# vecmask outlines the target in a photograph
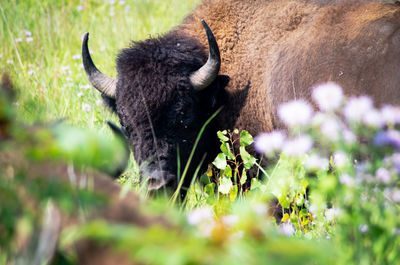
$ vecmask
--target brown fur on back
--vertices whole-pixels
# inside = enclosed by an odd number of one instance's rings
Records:
[[[317,0],[313,1],[275,0],[209,0],[204,2],[177,28],[196,38],[207,47],[200,21],[204,19],[210,25],[220,46],[222,61],[221,74],[229,75],[231,79],[227,91],[232,92],[249,88],[246,104],[240,111],[235,127],[248,129],[253,134],[283,126],[276,119],[276,107],[281,103],[297,98],[309,99],[311,89],[314,85],[331,80],[343,86],[346,94],[369,94],[379,103],[396,103],[400,98],[400,89],[396,89],[400,83],[400,35],[395,32],[400,26],[400,8],[394,4],[376,3],[369,1],[351,1]],[[224,119],[236,112],[235,107],[241,100],[236,98],[227,104],[226,115]]]

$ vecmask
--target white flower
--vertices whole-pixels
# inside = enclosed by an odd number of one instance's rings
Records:
[[[311,107],[306,101],[302,100],[296,100],[280,105],[278,109],[278,114],[281,120],[289,127],[293,127],[301,125],[307,125],[309,122],[312,116],[312,109]]]
[[[362,224],[364,225],[361,225],[360,224],[359,229],[361,233],[366,233],[369,229],[368,225],[366,224]]]
[[[96,105],[101,106],[102,106],[103,102],[103,101],[99,99],[100,100],[96,100]]]
[[[214,216],[212,209],[208,207],[201,207],[203,208],[198,208],[190,212],[187,217],[188,221],[189,224],[193,226],[197,225],[204,222],[212,221],[213,219],[213,214]]]
[[[239,219],[240,218],[236,215],[228,215],[221,217],[222,224],[223,223],[227,226],[231,226],[231,227],[236,225],[238,223]]]
[[[15,41],[16,42],[18,43],[23,41],[22,38],[16,38]]]
[[[376,128],[380,128],[383,127],[384,123],[385,123],[381,113],[375,109],[371,109],[364,114],[362,119],[364,123],[365,124],[372,127]]]
[[[339,182],[344,185],[350,187],[351,187],[355,186],[356,182],[354,178],[347,174],[342,174],[339,178]]]
[[[14,105],[18,107],[20,105],[19,102],[15,102]]]
[[[383,183],[386,184],[390,183],[391,178],[390,173],[386,168],[379,168],[375,173],[377,180],[378,180]]]
[[[31,37],[27,37],[26,39],[26,43],[27,41],[28,43],[33,41],[34,39]]]
[[[103,44],[100,48],[100,51],[103,52],[107,49],[106,48]]]
[[[336,110],[341,104],[343,99],[343,95],[342,88],[338,85],[337,84],[332,82],[330,82],[323,84],[319,85],[314,88],[312,93],[312,97],[322,111],[329,111]]]
[[[391,196],[391,198],[394,202],[399,203],[400,203],[400,190],[396,189],[397,190],[392,191]]]
[[[334,153],[333,156],[334,165],[339,168],[345,167],[349,160],[346,154],[342,151],[338,151]]]
[[[81,55],[80,54],[76,54],[72,56],[72,59],[75,60],[80,60],[81,59]]]
[[[293,139],[288,141],[284,144],[283,151],[286,155],[291,156],[298,156],[303,155],[307,153],[311,150],[313,143],[313,141],[311,137],[307,135],[300,135]]]
[[[348,129],[344,129],[343,134],[343,140],[347,143],[353,143],[357,140],[356,136],[352,131]]]
[[[290,156],[299,156],[303,155],[307,153],[311,150],[313,143],[313,142],[310,136],[306,135],[300,135],[293,139],[287,140],[284,145],[282,151],[285,155]]]
[[[27,37],[31,37],[32,35],[32,33],[31,32],[27,30],[23,30],[24,35]]]
[[[351,98],[350,99],[347,103],[344,108],[343,113],[345,117],[348,121],[358,122],[362,120],[364,114],[371,110],[373,106],[373,103],[370,97],[366,96],[360,96],[362,97],[353,98],[355,97]]]
[[[270,133],[263,133],[259,135],[255,138],[255,148],[257,152],[265,154],[271,154],[275,152],[280,151],[284,142],[286,137],[282,132],[278,131],[274,131]]]
[[[81,5],[77,6],[77,10],[80,11],[84,10],[83,9],[83,7],[84,6]]]
[[[330,208],[324,211],[326,212],[324,213],[327,220],[328,221],[334,221],[335,218],[339,216],[340,216],[341,212],[341,210],[342,209],[333,207],[331,208]]]
[[[305,162],[305,168],[310,171],[327,170],[329,166],[329,160],[325,158],[320,157],[319,155],[313,154],[310,156],[309,156]]]
[[[61,68],[62,72],[65,74],[70,72],[70,67],[68,66],[64,66],[62,67]]]
[[[77,96],[79,97],[79,98],[84,96],[84,93],[82,92],[78,92]]]
[[[7,60],[7,64],[13,64],[13,61],[11,60]]]
[[[280,231],[283,235],[290,236],[294,235],[295,231],[296,231],[294,226],[293,224],[289,222],[284,222],[286,223],[281,224],[279,228]]]
[[[0,58],[4,57],[3,56],[3,54],[0,54]]]
[[[118,4],[121,5],[125,5],[125,1],[121,0],[120,0]]]
[[[32,69],[31,68],[28,72],[29,77],[30,76],[34,74],[36,72]]]
[[[391,124],[395,124],[400,122],[400,108],[389,105],[385,105],[380,109],[380,113],[384,123]]]
[[[114,0],[110,0],[109,3],[111,5],[113,5],[117,2]]]
[[[320,132],[325,136],[331,141],[337,141],[339,138],[340,133],[342,129],[338,122],[335,119],[329,118],[322,123],[320,127]]]
[[[83,111],[88,112],[92,109],[91,108],[89,104],[85,103],[83,103],[82,106]]]

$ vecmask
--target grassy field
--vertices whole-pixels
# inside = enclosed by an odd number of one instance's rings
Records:
[[[295,128],[285,136],[286,147],[303,147],[312,144],[305,150],[280,148],[285,151],[277,163],[260,170],[265,176],[264,180],[253,179],[251,190],[242,193],[231,181],[232,169],[226,165],[227,151],[215,166],[217,181],[203,186],[198,183],[194,186],[187,204],[172,203],[169,196],[161,201],[145,198],[144,205],[153,207],[174,225],[174,229],[157,227],[148,229],[105,223],[88,223],[74,232],[63,236],[61,242],[70,240],[79,233],[101,242],[110,242],[130,254],[134,260],[142,264],[377,264],[399,264],[400,256],[400,181],[400,136],[399,127],[400,121],[382,120],[379,125],[346,117],[346,110],[366,101],[365,97],[349,100],[340,96],[335,107],[328,111],[307,110],[311,105],[302,103],[300,107],[311,113],[307,124]],[[19,124],[51,123],[63,118],[68,125],[99,132],[107,139],[112,139],[111,131],[106,124],[107,119],[118,123],[117,117],[104,108],[99,93],[89,85],[81,63],[81,36],[90,31],[90,49],[96,65],[107,75],[115,77],[115,56],[121,48],[127,47],[132,40],[140,40],[166,32],[181,21],[200,0],[133,0],[129,1],[71,0],[58,1],[44,0],[0,0],[0,73],[9,73],[17,88],[17,98],[12,102]],[[14,246],[2,237],[2,220],[10,220],[12,231],[24,230],[31,220],[31,231],[39,223],[41,212],[31,211],[28,205],[21,215],[8,215],[9,209],[21,207],[8,194],[17,194],[20,183],[9,179],[7,173],[0,172],[0,264],[24,264],[12,261]],[[273,220],[267,212],[272,197],[276,197],[285,212],[281,220]],[[365,112],[379,112],[382,119],[387,114],[400,116],[400,109],[375,109],[372,104]],[[247,133],[227,132],[220,140],[229,146],[226,136],[245,137],[248,145],[254,141]],[[136,168],[132,159],[123,180],[137,177]],[[125,185],[126,189],[142,190],[141,184]],[[43,144],[39,149],[54,151],[54,147]],[[333,124],[328,132],[324,131],[324,123]],[[50,199],[42,199],[42,212]],[[1,250],[4,246],[11,248],[10,254]],[[263,141],[269,141],[271,135],[264,135]],[[0,123],[4,111],[0,105]],[[79,151],[73,150],[72,156],[79,156]],[[313,122],[320,113],[319,123]],[[269,150],[264,149],[265,156],[270,155]]]
[[[130,41],[143,39],[151,35],[162,34],[178,24],[190,11],[198,1],[193,0],[185,1],[174,0],[160,1],[150,1],[146,0],[130,1],[40,1],[31,0],[25,1],[3,0],[0,3],[1,18],[0,35],[0,71],[10,73],[18,88],[18,96],[16,104],[18,108],[18,119],[25,122],[32,123],[38,121],[52,121],[63,118],[67,118],[68,122],[83,127],[95,128],[101,131],[107,130],[104,121],[108,119],[115,119],[110,113],[101,106],[99,94],[89,85],[81,63],[81,37],[86,32],[90,32],[90,47],[94,61],[106,73],[111,76],[115,76],[115,57],[119,50],[129,45]]]

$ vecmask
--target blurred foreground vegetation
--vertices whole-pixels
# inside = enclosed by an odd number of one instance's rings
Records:
[[[9,74],[15,90],[15,97],[8,80],[4,80],[0,94],[0,264],[45,264],[49,261],[55,264],[217,264],[398,264],[400,249],[399,162],[399,111],[375,110],[371,105],[366,111],[392,114],[393,120],[343,120],[341,113],[345,103],[344,98],[337,109],[327,111],[315,122],[294,126],[285,140],[299,147],[300,140],[312,142],[306,156],[297,150],[281,150],[284,154],[267,169],[257,168],[265,180],[253,179],[251,189],[243,186],[247,169],[262,163],[249,155],[245,148],[254,141],[246,132],[220,132],[221,152],[207,172],[192,185],[187,201],[172,203],[168,196],[153,198],[148,195],[144,186],[138,182],[137,168],[132,161],[118,184],[109,177],[125,159],[123,144],[114,136],[106,124],[107,119],[116,121],[116,117],[103,107],[98,94],[88,84],[80,60],[81,35],[89,30],[94,60],[106,74],[115,75],[114,58],[119,49],[127,46],[129,42],[164,32],[180,22],[198,1],[154,1],[143,0],[121,1],[31,1],[0,0],[0,72]],[[246,165],[244,171],[233,157],[229,138],[240,141],[242,148],[240,154]],[[270,214],[272,198],[278,198],[283,216],[277,220]],[[278,150],[261,150],[268,157]]]

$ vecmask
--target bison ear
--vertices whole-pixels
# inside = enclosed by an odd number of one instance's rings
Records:
[[[230,80],[230,77],[226,75],[218,75],[215,79],[213,83],[205,89],[201,91],[197,91],[200,98],[200,101],[207,105],[207,106],[218,107],[224,104],[225,100],[226,102],[227,93],[225,90],[225,88],[228,84]]]

